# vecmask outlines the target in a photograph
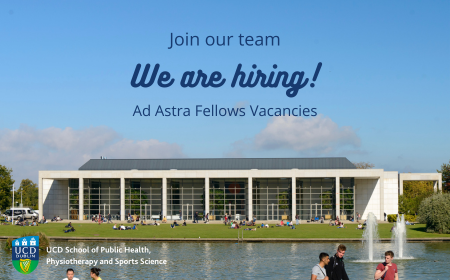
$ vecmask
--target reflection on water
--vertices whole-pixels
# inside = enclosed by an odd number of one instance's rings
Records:
[[[39,267],[31,275],[22,275],[13,268],[11,261],[11,253],[0,249],[0,279],[47,279],[56,280],[64,278],[66,269],[70,267],[74,269],[79,280],[88,279],[90,267],[86,265],[64,265],[56,267],[46,263],[47,258],[62,259],[102,259],[119,258],[124,260],[146,258],[168,260],[168,265],[127,265],[121,267],[117,265],[96,265],[102,269],[100,276],[105,280],[110,279],[156,279],[169,278],[192,279],[204,278],[223,279],[227,278],[244,279],[263,278],[284,279],[310,279],[311,268],[318,262],[318,256],[322,251],[333,255],[339,243],[333,243],[186,243],[157,243],[135,242],[58,242],[54,241],[51,246],[70,247],[76,246],[80,248],[102,246],[107,247],[112,246],[137,248],[141,246],[146,246],[152,251],[150,255],[144,253],[136,254],[132,253],[112,254],[88,253],[74,255],[66,253],[55,253],[41,254]],[[415,259],[399,260],[394,260],[398,267],[400,279],[448,279],[448,260],[450,256],[450,243],[409,243],[409,252]],[[351,279],[373,279],[376,263],[359,262],[362,256],[366,256],[360,243],[348,243],[345,258],[346,269]],[[390,243],[380,243],[378,250],[380,255],[376,259],[383,259],[382,251],[392,250]],[[0,241],[1,249],[4,245],[4,241]]]

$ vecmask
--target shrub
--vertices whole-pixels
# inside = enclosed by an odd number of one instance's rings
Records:
[[[437,193],[428,198],[424,199],[420,205],[419,212],[420,222],[426,224],[427,232],[436,232],[445,234],[450,233],[450,194],[448,193],[445,194]]]
[[[406,221],[412,222],[416,222],[416,220],[417,216],[413,215],[404,215],[405,221],[408,220]],[[387,216],[388,220],[388,222],[393,223],[393,222],[397,222],[397,214],[391,214]]]
[[[395,214],[390,214],[386,217],[388,218],[388,222],[392,223],[397,221],[397,215]]]
[[[21,237],[32,236],[39,236],[39,250],[45,252],[47,252],[47,248],[49,247],[49,238],[43,232],[39,232],[35,233],[36,232],[32,232],[28,233],[25,233],[21,235]],[[12,241],[15,239],[9,238],[8,238],[5,243],[4,248],[6,250],[12,250]]]

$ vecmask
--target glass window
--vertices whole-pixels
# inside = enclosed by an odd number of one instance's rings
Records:
[[[231,215],[234,220],[237,213],[242,221],[248,215],[247,211],[248,207],[247,203],[248,185],[248,179],[244,178],[230,178],[222,179],[218,179],[210,179],[210,188],[209,192],[210,200],[210,210],[209,208],[210,219],[215,220],[223,220],[225,214]]]
[[[253,200],[253,214],[259,220],[280,220],[283,218],[287,219],[291,216],[292,203],[291,194],[292,196],[291,186],[292,178],[253,178],[252,186]]]

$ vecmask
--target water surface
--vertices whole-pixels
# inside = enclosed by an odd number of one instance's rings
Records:
[[[72,267],[80,280],[89,278],[90,267],[86,265],[64,265],[56,267],[46,263],[47,258],[61,259],[65,258],[90,259],[94,260],[116,258],[123,260],[146,258],[167,260],[167,265],[161,265],[96,265],[102,269],[100,276],[104,279],[162,279],[167,278],[190,279],[208,278],[217,279],[251,279],[258,278],[289,279],[310,279],[311,268],[318,263],[318,255],[322,252],[326,252],[331,255],[335,253],[338,243],[189,243],[110,242],[88,242],[52,241],[51,246],[84,248],[88,246],[92,248],[98,246],[108,247],[112,246],[137,248],[141,246],[147,246],[152,254],[140,253],[105,254],[91,253],[72,254],[66,253],[55,253],[41,254],[38,269],[31,274],[23,276],[13,268],[11,261],[11,253],[0,249],[0,279],[63,279],[67,268]],[[450,256],[450,243],[408,243],[408,255],[414,257],[403,260],[393,259],[398,266],[400,279],[449,279],[448,268],[448,260]],[[345,265],[350,279],[373,279],[374,274],[377,263],[361,262],[367,255],[361,243],[348,243],[345,258]],[[376,244],[379,256],[375,259],[382,259],[382,252],[392,249],[390,244],[386,243]],[[1,249],[4,245],[4,241],[0,241]]]

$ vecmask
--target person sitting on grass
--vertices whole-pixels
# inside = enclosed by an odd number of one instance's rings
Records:
[[[329,225],[330,226],[334,226],[335,225],[331,219],[330,218]]]
[[[113,229],[113,230],[117,230],[118,229],[116,225],[117,224],[114,224]]]
[[[155,226],[159,226],[161,224],[157,223],[156,219],[153,225]]]
[[[179,224],[175,221],[173,222],[174,226],[179,226]]]
[[[186,220],[185,219],[182,225],[183,226],[187,226]]]
[[[359,223],[358,227],[357,225],[357,230],[363,230],[363,227],[361,223]]]
[[[251,229],[253,228],[245,228],[244,230],[252,231],[256,231],[256,228]]]
[[[344,223],[340,223],[340,225],[336,228],[345,228]]]
[[[133,230],[137,230],[137,224],[134,224],[133,228],[131,229]]]
[[[234,229],[235,227],[235,225],[233,221],[231,223],[231,227],[229,228]]]
[[[167,223],[167,219],[164,215],[164,218],[162,219],[162,223]]]
[[[146,222],[143,220],[141,220],[141,225],[144,226],[146,225]]]
[[[65,226],[65,227],[69,228],[73,226],[72,225],[70,221],[69,224]]]
[[[405,225],[414,225],[414,223],[412,223],[407,220],[406,219]]]
[[[289,228],[292,229],[296,229],[294,224],[292,223],[291,227]]]
[[[126,228],[122,223],[119,228],[119,230],[126,230]]]
[[[174,226],[176,225],[172,224],[170,226],[172,229],[176,227]]]

